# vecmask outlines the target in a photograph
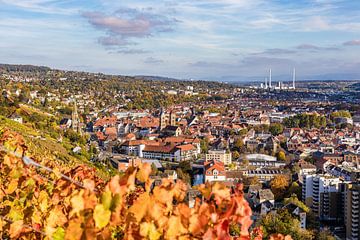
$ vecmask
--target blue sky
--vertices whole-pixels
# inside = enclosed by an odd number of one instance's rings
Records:
[[[360,1],[344,0],[165,0],[150,1],[130,0],[0,0],[0,63],[10,63],[44,65],[56,68],[133,75],[157,75],[170,77],[218,80],[262,80],[270,67],[274,76],[283,79],[288,79],[294,66],[300,79],[323,79],[360,78]]]

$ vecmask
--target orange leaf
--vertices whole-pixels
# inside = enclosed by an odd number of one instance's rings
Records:
[[[147,163],[145,163],[141,165],[138,172],[137,171],[136,178],[141,182],[146,182],[149,178],[150,173],[152,172],[151,165]]]
[[[14,222],[10,225],[10,228],[9,233],[11,238],[15,238],[19,237],[22,232],[24,228],[23,227],[23,220],[19,220]]]

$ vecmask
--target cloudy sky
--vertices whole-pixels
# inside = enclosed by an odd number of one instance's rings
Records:
[[[227,80],[263,79],[270,67],[277,78],[289,78],[293,67],[296,67],[299,78],[306,79],[360,78],[360,1],[356,0],[184,0],[11,0],[0,0],[0,62],[8,63],[44,65],[56,68],[133,75],[156,75],[180,78]]]

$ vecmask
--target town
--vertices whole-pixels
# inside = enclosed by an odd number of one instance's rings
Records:
[[[68,149],[72,156],[86,160],[110,173],[122,173],[145,162],[151,164],[152,170],[151,177],[156,184],[164,178],[184,181],[188,184],[187,199],[190,207],[194,204],[194,198],[202,195],[195,187],[210,182],[221,182],[231,189],[241,182],[244,186],[245,196],[252,209],[254,222],[266,227],[275,219],[292,225],[293,231],[302,235],[301,239],[313,239],[314,229],[323,229],[315,234],[319,235],[332,235],[340,239],[359,239],[360,233],[359,221],[360,191],[360,83],[356,81],[331,82],[326,84],[308,81],[291,82],[292,88],[259,88],[214,82],[173,80],[144,77],[132,77],[53,70],[45,67],[2,65],[0,71],[2,93],[1,98],[0,114],[14,123],[31,127],[45,132],[60,144],[65,144],[65,137],[73,142]]]

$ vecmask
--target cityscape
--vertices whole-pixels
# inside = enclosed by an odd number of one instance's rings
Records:
[[[296,3],[277,1],[159,1],[157,6],[154,1],[89,1],[88,5],[75,1],[0,1],[0,32],[8,32],[0,42],[0,102],[0,239],[152,239],[331,240],[360,240],[360,77],[358,55],[360,43],[357,39],[360,5],[343,1],[300,1]],[[266,19],[258,19],[259,15],[269,10],[280,10],[264,15]],[[283,40],[292,34],[296,40]],[[300,18],[308,18],[309,22],[300,23]],[[238,23],[248,24],[235,30]],[[59,38],[53,38],[53,33],[60,33]],[[12,32],[7,30],[16,25]]]

